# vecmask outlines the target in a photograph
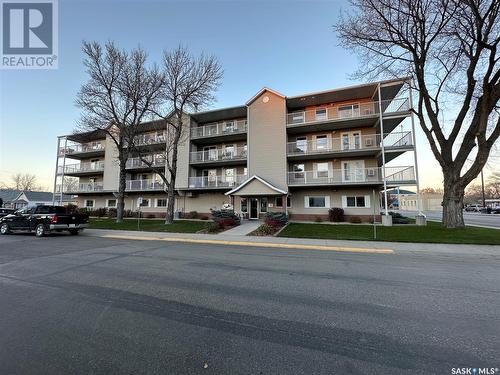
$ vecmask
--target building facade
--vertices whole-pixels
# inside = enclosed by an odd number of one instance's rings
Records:
[[[176,210],[208,215],[211,208],[232,207],[245,218],[258,219],[271,210],[288,212],[293,220],[314,220],[327,218],[329,208],[342,207],[347,218],[357,216],[366,221],[381,213],[381,193],[391,187],[409,185],[418,185],[414,128],[407,80],[401,79],[373,83],[290,97],[285,96],[271,89],[263,88],[244,105],[190,114],[186,120],[187,135],[179,147],[179,158],[176,184]],[[119,173],[114,144],[102,131],[59,137],[55,182],[55,193],[76,194],[79,205],[87,208],[115,207]],[[136,210],[142,200],[141,211],[162,216],[167,203],[163,183],[141,159],[133,157],[127,161],[127,183],[125,209]],[[151,148],[151,160],[160,167],[166,163],[161,151],[165,149],[165,132],[151,129],[144,123],[144,132],[139,140]],[[61,184],[69,177],[78,181]]]

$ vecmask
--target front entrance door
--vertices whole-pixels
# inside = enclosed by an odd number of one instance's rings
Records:
[[[250,205],[249,218],[252,219],[258,219],[258,206],[259,200],[256,198],[250,198]]]

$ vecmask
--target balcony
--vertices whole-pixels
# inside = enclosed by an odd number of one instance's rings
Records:
[[[236,175],[231,177],[219,175],[220,176],[209,176],[189,177],[189,189],[229,189],[239,185],[247,179],[248,175]]]
[[[215,165],[222,162],[226,165],[242,164],[240,163],[246,160],[247,156],[247,147],[237,147],[235,148],[229,148],[224,149],[220,148],[215,148],[202,151],[196,151],[190,153],[190,164],[199,164],[205,166]]]
[[[134,136],[134,140],[135,146],[143,146],[152,145],[163,144],[167,141],[166,140],[165,134],[142,134],[135,137]]]
[[[342,106],[317,108],[312,110],[291,112],[287,114],[287,126],[290,132],[298,131],[305,125],[308,129],[319,130],[326,130],[339,129],[357,126],[373,126],[379,117],[380,106],[384,117],[398,116],[400,122],[402,117],[409,115],[410,105],[409,98],[399,98],[399,99],[376,101],[365,103],[359,103]],[[353,120],[357,120],[354,125]],[[399,122],[394,121],[395,125]]]
[[[288,173],[288,185],[293,186],[320,186],[325,185],[329,186],[334,185],[376,185],[383,184],[383,176],[382,167],[376,167],[372,168],[342,169],[333,169],[325,171],[297,171]],[[393,185],[415,184],[414,166],[405,166],[403,167],[385,167],[387,184]]]
[[[100,156],[104,155],[105,149],[104,142],[98,141],[93,142],[78,144],[71,144],[66,146],[59,149],[59,155],[77,159],[81,159],[93,157]]]
[[[102,192],[103,190],[103,183],[101,182],[90,182],[88,183],[81,183],[77,185],[72,186],[72,185],[69,186],[64,188],[65,193],[85,193]]]
[[[331,138],[325,137],[310,141],[302,140],[287,143],[287,154],[290,159],[315,159],[326,158],[332,156],[341,157],[370,155],[381,150],[381,134],[366,135],[354,134],[351,132],[340,137],[335,137]],[[397,132],[384,135],[384,145],[386,152],[393,151],[405,151],[413,148],[413,140],[411,132]]]
[[[164,183],[161,181],[150,179],[145,179],[143,180],[127,180],[126,183],[126,191],[162,191],[166,188],[165,187]]]
[[[229,121],[208,124],[200,126],[194,126],[190,128],[191,140],[197,140],[200,144],[205,140],[208,142],[213,142],[220,138],[220,140],[231,140],[246,139],[247,125],[247,120],[235,120]]]
[[[150,165],[140,158],[131,158],[127,160],[126,165],[126,169],[138,169],[136,170],[145,169],[150,169],[156,167],[164,167],[166,163],[164,158],[157,158],[153,160],[151,160],[152,164]]]
[[[104,170],[104,162],[92,162],[88,163],[83,163],[67,165],[63,167],[61,165],[58,169],[58,174],[62,174],[70,176],[80,176],[85,175],[102,174]]]

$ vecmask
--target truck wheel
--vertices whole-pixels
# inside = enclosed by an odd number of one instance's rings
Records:
[[[69,233],[72,235],[77,235],[79,234],[79,230],[77,229],[71,229],[73,230],[69,230]]]
[[[43,224],[38,224],[36,227],[35,232],[37,237],[43,237],[46,233],[45,228]]]
[[[9,227],[7,223],[3,223],[0,227],[0,233],[3,235],[5,235],[10,233]]]

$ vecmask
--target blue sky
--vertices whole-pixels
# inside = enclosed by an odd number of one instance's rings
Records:
[[[356,57],[340,47],[332,27],[342,7],[348,6],[344,1],[261,1],[255,2],[233,1],[87,1],[59,0],[59,68],[55,70],[0,70],[0,181],[7,181],[10,175],[19,172],[36,174],[43,185],[51,188],[54,172],[57,135],[72,133],[80,113],[73,103],[79,88],[86,78],[82,63],[81,40],[116,41],[121,48],[129,49],[139,45],[149,51],[151,61],[160,60],[163,49],[172,49],[180,43],[188,47],[195,54],[202,52],[217,55],[224,69],[223,83],[217,94],[218,101],[213,107],[223,107],[243,104],[265,85],[289,96],[355,84],[349,77],[357,65]],[[439,167],[434,160],[420,131],[417,131],[420,165],[422,186],[438,186],[442,180]],[[405,158],[400,165],[411,163],[411,158]]]

